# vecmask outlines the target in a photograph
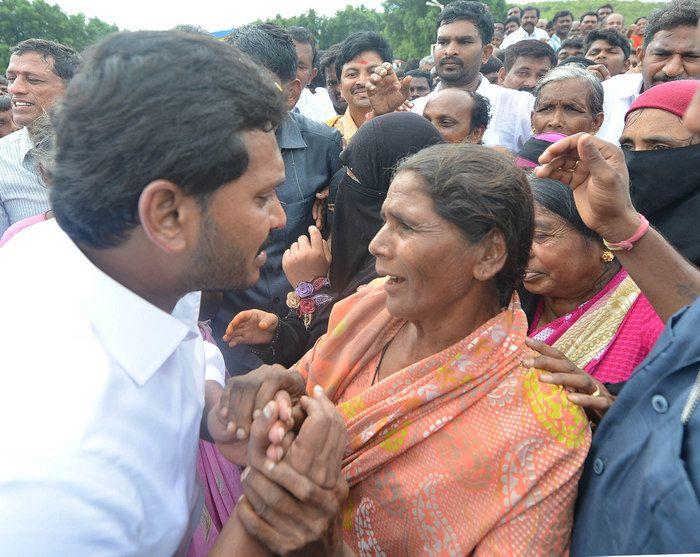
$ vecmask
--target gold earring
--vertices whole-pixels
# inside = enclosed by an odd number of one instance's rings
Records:
[[[601,256],[601,260],[605,263],[608,264],[612,262],[615,258],[615,256],[611,251],[607,250],[604,250]]]

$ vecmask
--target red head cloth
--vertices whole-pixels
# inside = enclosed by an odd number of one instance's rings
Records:
[[[645,108],[654,108],[670,112],[680,117],[682,117],[696,92],[700,86],[700,81],[696,80],[678,80],[663,83],[655,86],[647,90],[638,97],[632,104],[626,114],[625,119],[634,111]]]

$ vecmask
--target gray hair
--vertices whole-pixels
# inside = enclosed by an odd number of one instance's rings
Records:
[[[593,116],[603,111],[604,91],[601,82],[591,73],[581,68],[568,65],[566,66],[559,66],[552,69],[540,80],[535,89],[535,107],[539,102],[539,96],[544,87],[549,84],[574,79],[582,79],[588,89],[588,106]]]
[[[32,152],[35,159],[44,179],[50,176],[53,168],[55,151],[55,133],[49,114],[45,113],[32,122],[32,123],[27,129],[28,134],[33,146]]]

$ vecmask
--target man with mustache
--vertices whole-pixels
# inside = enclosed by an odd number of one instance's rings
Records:
[[[49,209],[48,191],[36,167],[36,162],[27,128],[54,106],[64,93],[66,85],[76,70],[80,60],[79,56],[72,48],[50,41],[38,39],[28,39],[13,47],[6,73],[12,105],[12,119],[19,130],[4,137],[0,143],[0,235],[15,222],[34,216]]]
[[[320,62],[320,71],[324,76],[326,87],[332,103],[337,115],[343,115],[347,109],[347,103],[340,93],[340,84],[336,74],[336,60],[340,47],[339,43],[328,48],[324,53]]]
[[[535,97],[527,93],[504,88],[490,83],[480,72],[481,65],[487,61],[493,52],[491,41],[493,33],[493,19],[482,3],[463,0],[458,0],[447,5],[437,20],[437,42],[435,50],[436,65],[440,83],[432,94],[415,100],[413,111],[422,114],[427,103],[438,91],[452,87],[476,92],[489,99],[491,106],[491,120],[483,137],[484,144],[488,146],[502,146],[516,153],[528,138],[532,135],[530,117]]]
[[[555,14],[552,19],[552,24],[554,28],[554,33],[548,43],[556,52],[561,48],[561,44],[569,37],[573,21],[573,14],[567,10],[560,11]]]
[[[637,50],[637,55],[642,72],[618,75],[604,81],[605,99],[604,109],[605,119],[598,136],[607,141],[617,144],[624,127],[624,116],[634,100],[644,91],[660,83],[678,79],[700,79],[700,49],[695,41],[695,31],[700,15],[700,4],[693,0],[674,0],[663,8],[655,12],[649,17],[644,36],[644,42]]]
[[[549,41],[549,34],[543,29],[536,27],[539,20],[540,13],[539,9],[533,6],[527,6],[522,10],[521,27],[507,36],[500,47],[502,50],[522,40],[540,40]]]
[[[505,88],[533,93],[538,81],[547,74],[549,70],[557,65],[557,57],[552,48],[547,44],[537,40],[523,40],[513,45],[506,50],[504,67],[499,70],[498,84]]]

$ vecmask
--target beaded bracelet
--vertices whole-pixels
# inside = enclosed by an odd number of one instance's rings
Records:
[[[332,300],[332,296],[318,292],[324,288],[330,286],[330,281],[325,277],[319,277],[310,282],[300,282],[293,292],[288,293],[286,303],[289,308],[297,311],[297,316],[302,319],[307,330],[312,320],[314,312],[323,305]]]

